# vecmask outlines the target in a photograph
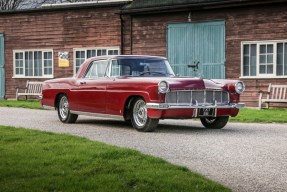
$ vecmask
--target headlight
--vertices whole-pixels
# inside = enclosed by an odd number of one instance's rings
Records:
[[[239,94],[243,93],[244,89],[245,91],[245,86],[243,82],[237,82],[235,85],[235,91]]]
[[[169,84],[165,81],[161,81],[160,83],[159,81],[158,87],[158,91],[161,93],[167,93],[169,90]]]

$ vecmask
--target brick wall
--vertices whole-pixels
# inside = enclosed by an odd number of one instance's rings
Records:
[[[0,32],[4,32],[5,36],[5,54],[6,98],[15,98],[15,87],[23,87],[28,79],[24,78],[13,78],[13,50],[34,49],[53,49],[54,55],[54,78],[73,76],[73,48],[92,47],[108,47],[115,46],[120,47],[120,20],[119,16],[115,14],[118,10],[117,6],[110,8],[100,8],[59,11],[43,12],[34,12],[30,13],[26,12],[13,14],[2,14],[0,17]],[[60,51],[69,52],[69,57],[70,67],[66,68],[62,68],[58,67],[58,52]],[[32,80],[44,81],[45,79],[33,79]]]

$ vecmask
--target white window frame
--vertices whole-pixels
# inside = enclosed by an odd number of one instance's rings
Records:
[[[242,41],[241,44],[241,79],[260,79],[283,78],[287,78],[287,75],[277,76],[277,47],[278,43],[287,43],[287,40],[271,40],[269,41]],[[271,74],[261,74],[259,73],[260,49],[260,45],[265,45],[272,44],[273,46],[273,73]],[[255,44],[256,46],[256,75],[254,76],[244,76],[244,53],[244,45],[252,45],[250,44]]]
[[[22,49],[20,50],[13,50],[13,78],[34,78],[38,79],[45,78],[54,78],[54,56],[53,49]],[[42,75],[40,76],[26,76],[25,73],[25,52],[42,52]],[[44,68],[45,70],[44,63],[44,53],[46,52],[50,52],[52,55],[51,62],[52,60],[52,74],[46,75],[44,73]],[[23,55],[23,74],[16,74],[16,53],[22,53]],[[33,59],[33,67],[34,65],[35,59]]]
[[[118,47],[86,47],[84,48],[74,48],[73,51],[73,62],[74,60],[73,70],[74,76],[77,72],[77,68],[76,61],[77,60],[76,56],[76,52],[79,51],[83,51],[85,52],[84,57],[85,57],[84,60],[88,59],[87,56],[87,51],[94,50],[96,51],[96,55],[94,56],[98,56],[97,53],[98,50],[106,50],[106,55],[108,55],[108,52],[111,51],[118,51],[118,56],[120,53],[120,48]],[[81,65],[83,62],[85,61],[81,62]],[[100,55],[103,56],[105,55]]]

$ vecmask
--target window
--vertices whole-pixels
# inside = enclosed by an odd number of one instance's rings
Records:
[[[51,50],[15,50],[14,53],[14,77],[26,78],[52,78],[53,76],[53,51]]]
[[[78,49],[74,49],[74,56],[75,54],[74,62],[75,60],[74,67],[74,73],[77,73],[82,63],[87,59],[91,57],[101,56],[108,55],[118,55],[119,53],[119,48],[117,47],[112,47],[108,48],[92,48]]]
[[[242,42],[242,77],[266,78],[274,78],[283,77],[287,78],[287,41],[269,41],[265,42]]]
[[[123,58],[125,59],[112,60],[112,63],[110,71],[111,71],[110,75],[113,76],[174,76],[174,74],[167,61],[166,60],[156,59],[127,59]]]
[[[108,61],[106,60],[98,60],[100,61],[95,61],[91,64],[89,69],[87,73],[84,78],[91,79],[97,78],[100,77],[104,77],[105,75],[106,70],[108,65]]]

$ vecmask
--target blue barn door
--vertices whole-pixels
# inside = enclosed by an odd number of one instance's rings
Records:
[[[216,79],[225,79],[225,21],[211,21],[209,22],[182,23],[174,24],[169,24],[167,34],[167,56],[176,74],[183,76],[188,76],[209,78]],[[188,68],[187,65],[196,65],[198,62],[198,68]]]
[[[2,33],[0,33],[0,101],[1,99],[3,100],[5,96],[5,76],[4,63],[5,59],[4,54],[4,37]]]

